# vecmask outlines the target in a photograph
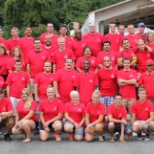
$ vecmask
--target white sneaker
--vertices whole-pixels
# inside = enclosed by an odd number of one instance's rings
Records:
[[[134,137],[138,136],[138,134],[134,132],[132,134],[133,138]]]

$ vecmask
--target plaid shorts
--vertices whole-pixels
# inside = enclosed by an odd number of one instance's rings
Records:
[[[104,103],[104,104],[106,108],[107,111],[108,107],[108,106],[114,103],[114,97],[106,96],[102,96],[100,99],[101,102]]]

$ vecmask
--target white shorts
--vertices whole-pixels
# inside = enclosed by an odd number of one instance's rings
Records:
[[[14,115],[16,115],[16,108],[18,103],[21,99],[20,98],[10,97],[10,99],[12,103],[14,111]]]
[[[137,126],[136,125],[146,122],[143,120],[136,120],[133,124],[133,126]],[[147,130],[148,128],[148,123],[147,123],[143,125],[142,129],[143,129]]]

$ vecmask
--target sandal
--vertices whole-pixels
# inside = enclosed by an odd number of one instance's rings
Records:
[[[110,143],[114,143],[116,141],[114,139],[110,139]]]
[[[25,138],[27,139],[23,140],[23,143],[27,143],[32,141],[31,140],[30,138]]]

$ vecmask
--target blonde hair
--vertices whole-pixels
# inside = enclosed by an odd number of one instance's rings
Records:
[[[99,90],[95,90],[92,94],[93,95],[91,96],[96,95],[100,97],[101,97],[101,94]]]
[[[74,95],[78,95],[79,97],[79,93],[76,91],[74,90],[70,92],[70,97],[72,97]]]
[[[24,88],[23,90],[26,92],[27,96],[27,100],[25,101],[24,108],[28,110],[30,109],[33,99],[31,92],[29,88]]]
[[[15,55],[14,53],[16,48],[17,49],[18,49],[20,54],[19,57],[20,61],[21,60],[23,59],[22,52],[21,48],[17,46],[15,46],[12,50],[12,57],[16,56]]]

